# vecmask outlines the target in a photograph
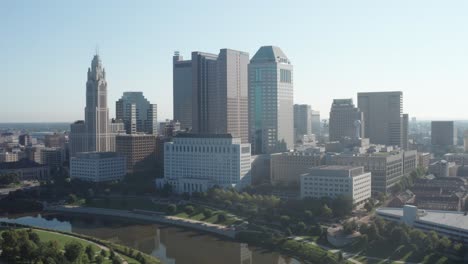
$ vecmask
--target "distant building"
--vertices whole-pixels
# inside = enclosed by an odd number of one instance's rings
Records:
[[[313,134],[317,136],[321,136],[322,134],[321,130],[322,130],[321,124],[320,111],[312,110],[311,113],[311,124],[312,128],[311,129]]]
[[[213,186],[242,188],[251,184],[251,175],[250,177],[251,163],[250,144],[242,143],[239,138],[233,138],[228,134],[223,135],[221,134],[212,135],[208,134],[180,134],[173,138],[173,142],[166,142],[164,148],[164,178],[155,180],[157,188],[163,188],[165,184],[170,184],[174,192],[179,193],[185,193],[202,192],[206,191]]]
[[[18,153],[14,152],[2,152],[4,153],[0,153],[0,162],[15,162],[19,161]]]
[[[155,156],[155,152],[156,136],[149,134],[124,134],[116,136],[116,152],[120,154],[126,158],[126,163],[127,173],[133,173],[137,171],[141,171],[150,170],[154,164],[156,160]]]
[[[443,156],[443,159],[449,162],[454,162],[458,165],[468,165],[468,153],[448,153]]]
[[[312,133],[312,112],[310,105],[304,104],[294,104],[294,126],[295,142],[302,141],[303,141],[305,135],[306,136],[310,136]]]
[[[428,172],[433,175],[437,177],[443,177],[456,176],[458,167],[455,162],[449,162],[445,160],[439,160],[433,162],[429,165]]]
[[[95,182],[115,181],[123,179],[126,173],[126,162],[125,157],[113,152],[87,152],[83,153],[78,153],[76,157],[72,157],[70,163],[70,174],[71,178],[79,179],[84,181]]]
[[[456,241],[460,241],[465,244],[468,243],[468,217],[462,212],[427,210],[419,210],[416,206],[406,205],[402,208],[378,208],[376,211],[377,216],[389,221],[400,223],[404,223],[408,226],[422,230],[424,232],[434,231],[440,235],[445,236]]]
[[[166,121],[164,122],[160,122],[159,125],[159,131],[158,135],[162,136],[171,137],[175,136],[177,133],[182,131],[180,122],[166,119]]]
[[[157,104],[151,104],[144,96],[142,92],[124,92],[122,97],[116,102],[116,120],[122,120],[127,134],[130,134],[139,132],[157,135]]]
[[[403,114],[402,117],[402,142],[400,147],[404,150],[409,150],[409,138],[408,140],[409,132],[409,115],[407,114]]]
[[[429,168],[431,157],[432,159],[432,154],[427,152],[418,152],[417,157],[418,162],[417,167],[422,168],[426,170]]]
[[[354,139],[357,138],[364,138],[364,118],[363,114],[354,104],[352,99],[334,99],[332,105],[330,112],[329,127],[329,141],[340,141],[346,138]]]
[[[47,180],[50,178],[50,174],[49,167],[27,159],[21,159],[21,160],[13,162],[4,163],[0,163],[0,175],[4,175],[13,174],[17,175],[19,179],[23,181],[26,180]]]
[[[317,153],[299,152],[287,152],[271,154],[271,175],[270,180],[271,184],[275,185],[298,186],[300,182],[300,175],[306,173],[310,168],[320,166],[324,164],[324,154]]]
[[[454,122],[452,121],[432,121],[431,124],[431,143],[432,145],[441,146],[448,146],[457,145],[457,131],[455,128]]]
[[[385,193],[390,192],[390,189],[404,177],[409,175],[416,167],[417,151],[394,151],[392,152],[381,152],[373,154],[349,155],[343,154],[330,156],[327,161],[327,164],[335,165],[354,166],[363,166],[365,170],[372,173],[372,193],[379,192]]]
[[[403,93],[399,91],[394,92],[378,92],[358,93],[358,107],[364,114],[364,135],[369,138],[372,144],[377,144],[397,146],[402,147],[402,134],[403,124],[402,126]]]
[[[55,133],[51,135],[45,135],[44,139],[44,143],[45,147],[50,148],[65,148],[66,139],[64,134],[61,134]]]
[[[23,134],[19,136],[18,141],[19,139],[19,144],[23,146],[28,146],[32,144],[31,140],[31,136],[28,134]]]
[[[311,197],[314,198],[320,198],[324,197],[335,198],[339,196],[346,196],[353,199],[353,204],[361,204],[371,197],[371,172],[365,172],[363,167],[339,166],[321,166],[321,167],[310,169],[309,172],[300,176],[300,180],[301,198]]]
[[[52,169],[57,169],[62,167],[65,160],[65,154],[64,149],[60,148],[41,148],[40,151],[41,160],[41,164],[47,165]]]
[[[464,142],[464,151],[467,152],[468,152],[468,130],[464,132],[464,138],[463,136]]]
[[[249,136],[252,146],[254,154],[265,154],[282,152],[293,147],[294,143],[293,80],[293,67],[287,57],[280,48],[272,46],[262,46],[252,58],[248,67],[249,71]]]

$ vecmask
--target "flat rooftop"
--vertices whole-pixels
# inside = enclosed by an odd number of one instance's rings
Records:
[[[324,165],[326,166],[322,166],[309,169],[308,173],[304,175],[313,176],[329,176],[334,177],[332,176],[341,177],[352,177],[361,175],[365,173],[364,171],[364,167],[360,166],[353,166],[333,165]]]
[[[424,222],[433,223],[440,226],[444,226],[453,227],[461,229],[468,230],[468,215],[465,217],[464,212],[448,211],[426,210],[419,209],[419,211],[425,211],[425,215],[419,216],[419,220]],[[379,212],[399,217],[403,216],[403,208],[380,208],[376,210],[379,214]]]

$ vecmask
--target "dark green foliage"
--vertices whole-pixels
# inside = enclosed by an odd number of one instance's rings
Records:
[[[217,215],[217,221],[218,223],[222,223],[226,221],[227,218],[225,214],[223,213],[221,213]]]
[[[184,210],[186,214],[191,215],[194,213],[195,209],[193,206],[189,205],[188,205],[186,206],[185,206]]]
[[[65,257],[68,261],[73,262],[79,259],[83,253],[83,245],[76,241],[72,241],[72,242],[67,243],[64,248],[65,250],[64,255]]]
[[[167,207],[167,213],[170,214],[175,214],[177,211],[177,206],[174,204],[169,204]]]

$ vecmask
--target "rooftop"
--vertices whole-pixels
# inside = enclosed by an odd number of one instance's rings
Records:
[[[334,177],[332,176],[343,177],[352,177],[361,175],[365,173],[364,171],[364,167],[356,166],[351,166],[331,165],[324,165],[326,166],[322,166],[313,168],[312,167],[306,175],[311,176],[329,176]]]
[[[440,225],[449,227],[453,227],[466,230],[468,231],[468,216],[465,216],[463,212],[448,211],[428,210],[418,210],[425,213],[419,216],[419,221],[423,221],[428,223],[432,223],[436,225]],[[378,208],[377,212],[391,215],[399,217],[403,216],[403,208]]]
[[[228,139],[233,138],[231,134],[204,134],[186,133],[180,133],[175,136],[177,138],[230,138]]]
[[[251,62],[273,62],[290,64],[290,61],[280,48],[275,46],[263,46],[255,53],[256,54],[252,57]]]

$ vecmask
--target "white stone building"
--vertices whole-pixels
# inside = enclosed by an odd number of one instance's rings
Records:
[[[77,157],[72,157],[70,161],[70,174],[72,178],[76,178],[84,181],[99,182],[122,180],[126,173],[126,158],[114,152],[85,152],[83,153],[77,153]]]
[[[156,179],[156,188],[163,188],[166,183],[170,184],[174,192],[179,193],[183,193],[202,192],[213,186],[241,188],[250,184],[251,180],[250,172],[251,168],[251,155],[250,144],[246,143],[241,143],[241,138],[234,138],[229,134],[179,134],[173,140],[173,142],[166,142],[164,148],[164,178]]]
[[[319,198],[326,197],[335,198],[339,196],[345,196],[352,197],[353,201],[353,204],[361,204],[371,197],[371,172],[365,172],[363,167],[341,166],[322,166],[318,168],[310,169],[308,173],[301,175],[300,190],[301,188],[301,198],[311,197],[314,198]]]

